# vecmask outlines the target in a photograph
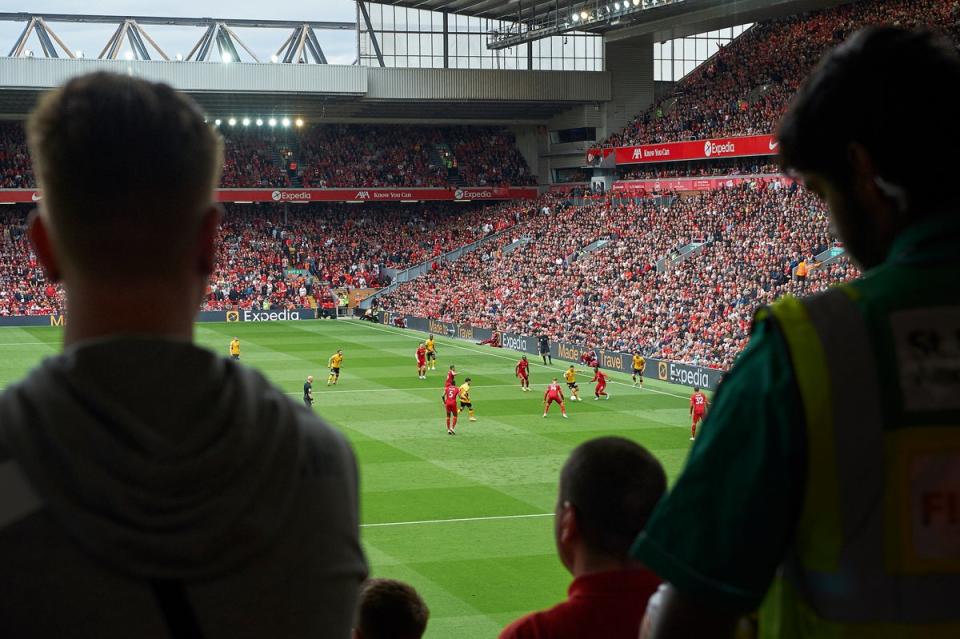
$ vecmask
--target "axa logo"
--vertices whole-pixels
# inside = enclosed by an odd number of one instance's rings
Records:
[[[354,199],[359,200],[370,199],[370,192],[368,191],[358,191]]]
[[[633,159],[635,160],[641,158],[642,154],[642,149],[638,147],[637,147],[633,149],[632,158]]]

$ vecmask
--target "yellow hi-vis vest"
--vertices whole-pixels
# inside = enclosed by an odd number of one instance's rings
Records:
[[[854,287],[841,287],[805,300],[786,298],[757,314],[760,320],[771,316],[779,325],[790,354],[805,415],[807,458],[805,497],[793,545],[761,607],[759,625],[761,639],[862,639],[960,639],[960,398],[939,391],[950,387],[923,376],[958,370],[956,357],[960,357],[960,308],[907,309],[884,317],[866,317]],[[912,335],[930,325],[956,344],[933,359],[909,348]],[[881,376],[898,376],[899,404],[881,394]],[[870,329],[888,321],[892,344],[879,337],[885,361],[878,367],[874,336],[887,333]]]

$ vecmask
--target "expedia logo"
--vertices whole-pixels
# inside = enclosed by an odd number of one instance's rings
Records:
[[[253,311],[245,310],[243,313],[243,322],[263,322],[293,320],[301,320],[299,311],[290,311],[286,310],[277,312],[263,311]]]
[[[454,193],[454,198],[459,200],[460,199],[464,199],[464,191],[461,189],[456,189]]]
[[[312,197],[311,193],[306,191],[294,192],[276,190],[271,193],[271,198],[275,201],[309,201]]]
[[[447,330],[445,324],[432,320],[430,320],[428,324],[428,329],[430,333],[439,334],[446,334]]]
[[[527,343],[525,338],[523,337],[512,335],[504,335],[502,341],[502,345],[506,348],[523,352],[527,352]]]
[[[474,336],[472,327],[465,326],[463,327],[458,327],[456,332],[458,337],[464,339],[473,340]]]
[[[658,362],[658,379],[665,381],[668,379],[668,366],[666,362]]]
[[[359,200],[371,199],[370,198],[370,192],[368,191],[358,191],[354,199]]]
[[[698,387],[709,390],[711,390],[711,380],[708,371],[703,369],[669,362],[669,370],[668,381],[672,383]]]
[[[571,347],[561,342],[558,346],[558,358],[573,361],[579,361],[581,353],[579,349]]]
[[[226,311],[226,322],[240,322],[240,317],[238,311]]]
[[[721,144],[717,144],[710,141],[706,141],[704,147],[704,153],[706,157],[710,157],[713,155],[719,155],[735,153],[736,151],[735,143],[731,141]]]

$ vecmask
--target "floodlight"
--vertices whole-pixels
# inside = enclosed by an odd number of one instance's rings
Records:
[[[571,17],[572,22],[575,23],[579,22],[579,14],[575,13],[573,13]]]
[[[231,126],[231,127],[235,126],[237,122],[235,118],[231,117],[228,121],[229,126]]]
[[[295,125],[298,127],[302,127],[304,124],[304,120],[301,118],[297,118],[295,122]]]
[[[125,52],[124,56],[127,61],[132,60],[134,56],[133,52],[129,50]]]
[[[224,52],[221,57],[223,62],[223,63],[227,64],[231,62],[232,62],[232,58],[230,54],[228,52]]]
[[[588,19],[589,15],[586,11],[581,11],[580,14],[580,18],[585,21]]]
[[[221,119],[215,119],[215,126],[219,127],[220,126],[222,122]]]
[[[243,126],[249,126],[251,122],[250,118],[245,117],[242,121]]]
[[[75,57],[79,58],[83,58],[84,56],[83,51],[81,50],[77,50],[75,53]]]
[[[181,53],[177,53],[176,56],[176,60],[179,61],[183,61],[183,56]]]
[[[263,125],[263,121],[261,118],[257,118],[255,124],[256,122],[256,126],[261,126]]]
[[[289,127],[291,123],[290,119],[286,117],[284,117],[281,121],[282,126],[285,127]]]
[[[278,56],[275,54],[271,56],[271,62],[273,63],[277,63],[279,60]]]
[[[271,127],[275,127],[277,124],[277,120],[274,118],[270,118],[268,121],[268,125]]]

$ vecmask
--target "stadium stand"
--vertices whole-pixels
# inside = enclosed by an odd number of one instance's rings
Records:
[[[939,26],[957,40],[957,22],[960,17],[956,3],[948,0],[869,0],[757,24],[679,82],[673,94],[636,116],[624,129],[609,136],[604,146],[623,146],[690,139],[761,134],[770,133],[802,80],[825,51],[841,42],[854,31],[864,26],[882,23],[910,26]]]
[[[220,233],[217,265],[203,310],[311,307],[332,288],[364,288],[387,284],[382,268],[402,268],[420,263],[488,235],[510,228],[532,212],[533,204],[521,201],[490,204],[428,203],[415,206],[392,204],[371,204],[359,209],[349,205],[303,205],[285,213],[278,205],[226,205]],[[0,257],[0,315],[41,315],[61,312],[64,304],[60,287],[46,282],[26,239],[27,208],[19,207],[0,216],[1,235]]]
[[[225,188],[275,188],[294,187],[323,188],[364,186],[369,187],[523,186],[536,184],[536,178],[515,146],[514,136],[506,130],[489,127],[427,127],[396,125],[319,125],[298,129],[251,128],[221,124],[225,155],[221,186]],[[35,188],[22,123],[9,122],[0,124],[0,188]]]
[[[436,269],[425,286],[423,282],[406,283],[380,300],[384,308],[398,314],[418,315],[426,312],[435,319],[528,334],[548,334],[549,338],[614,350],[633,350],[680,361],[727,368],[745,344],[754,308],[788,292],[812,292],[857,274],[846,262],[812,270],[804,282],[792,274],[798,263],[832,246],[825,210],[816,198],[801,188],[756,190],[746,186],[677,199],[668,205],[659,200],[632,201],[608,197],[578,205],[558,204],[548,215],[540,214],[515,229],[512,238]],[[706,242],[698,254],[659,273],[656,262],[693,241]],[[521,235],[532,241],[512,251],[503,250]],[[602,239],[608,243],[592,251],[584,250]]]
[[[0,188],[29,188],[35,185],[31,163],[22,126],[16,123],[0,122]]]

